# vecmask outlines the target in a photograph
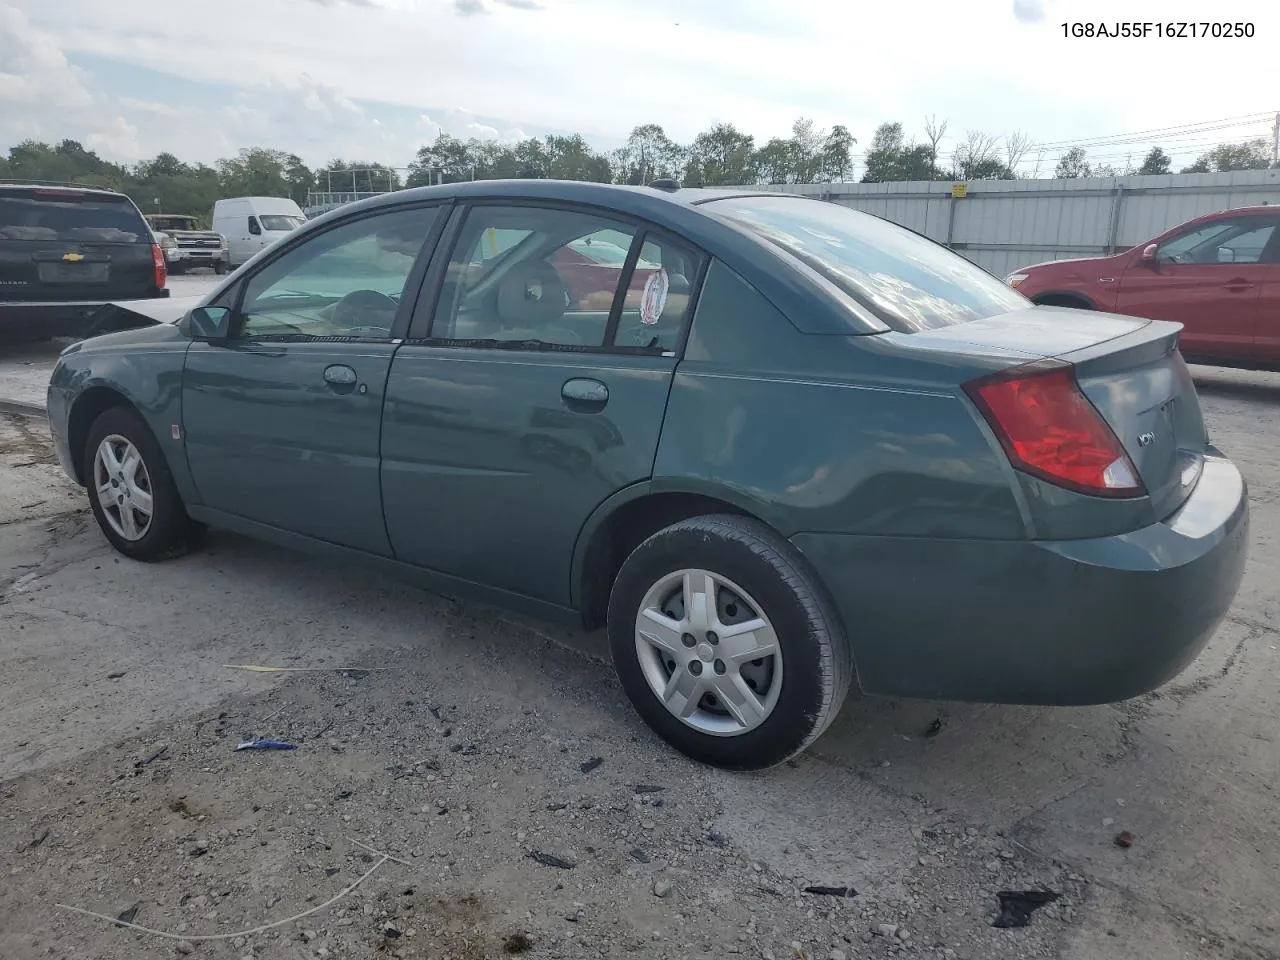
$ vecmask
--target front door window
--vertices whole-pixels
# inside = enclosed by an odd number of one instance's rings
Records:
[[[413,208],[356,220],[309,238],[257,273],[247,283],[240,311],[241,337],[254,339],[355,337],[381,339],[389,337],[409,274],[438,215],[437,208]]]

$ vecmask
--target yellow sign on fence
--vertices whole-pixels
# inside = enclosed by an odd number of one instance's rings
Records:
[[[951,196],[957,199],[961,199],[967,197],[967,184],[963,183],[953,183],[951,190]]]

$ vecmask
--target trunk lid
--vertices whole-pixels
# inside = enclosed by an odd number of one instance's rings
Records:
[[[1184,502],[1198,480],[1208,439],[1191,373],[1177,348],[1181,324],[1049,307],[1039,307],[912,335],[912,341],[929,341],[929,347],[974,350],[1026,360],[1053,359],[1072,364],[1081,389],[1114,432],[1133,463],[1160,518],[1170,515]]]
[[[89,191],[54,189],[0,188],[0,301],[82,301],[145,296],[155,285],[151,235],[140,214],[126,197]]]

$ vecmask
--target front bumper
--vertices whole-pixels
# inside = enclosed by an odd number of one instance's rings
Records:
[[[862,688],[866,693],[951,700],[1051,705],[1081,705],[1116,702],[1150,691],[1176,676],[1200,653],[1228,612],[1242,578],[1248,550],[1249,517],[1247,487],[1236,466],[1213,451],[1193,494],[1174,515],[1159,523],[1121,536],[1067,541],[986,541],[801,534],[791,538],[823,578],[842,616]]]
[[[83,336],[90,326],[90,318],[110,300],[93,300],[89,301],[40,301],[0,302],[0,337],[34,337]],[[140,297],[131,297],[127,299],[155,299],[169,297],[170,291],[166,288],[152,289]]]
[[[228,254],[227,248],[179,248],[165,248],[165,259],[168,264],[179,263],[188,266],[196,266],[226,262]]]
[[[69,439],[66,427],[69,421],[71,393],[67,388],[51,382],[46,394],[46,414],[50,429],[52,444],[59,462],[66,475],[76,483],[82,483],[81,479],[76,473],[74,460],[71,453]],[[58,375],[59,368],[55,366],[54,377]]]

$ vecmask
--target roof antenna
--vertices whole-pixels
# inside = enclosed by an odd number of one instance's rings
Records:
[[[680,189],[679,183],[674,178],[659,178],[648,183],[649,188],[660,190],[667,192],[674,192]]]

